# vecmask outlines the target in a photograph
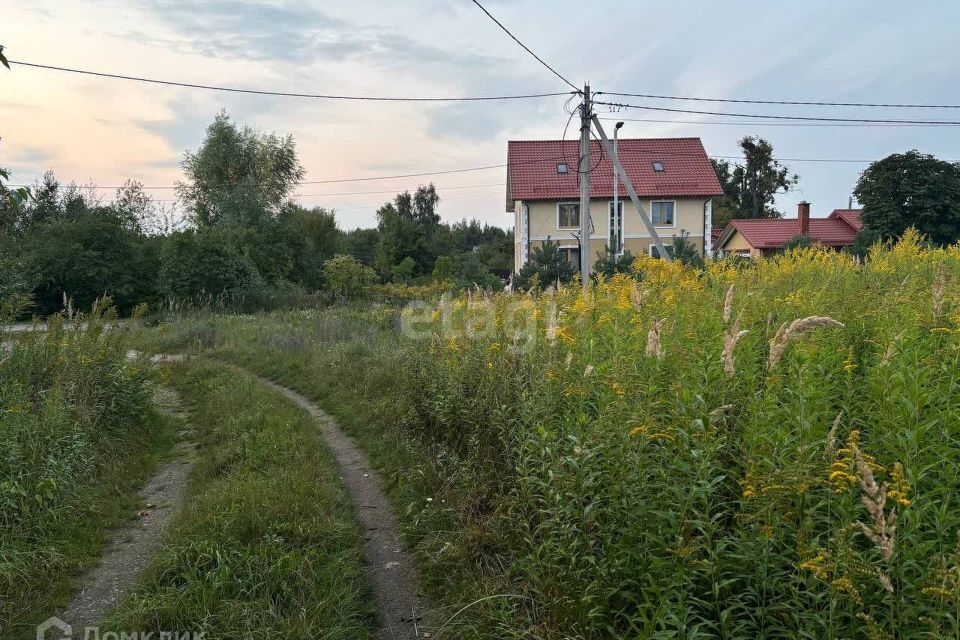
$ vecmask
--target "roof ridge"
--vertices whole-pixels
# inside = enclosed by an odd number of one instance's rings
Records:
[[[660,137],[630,138],[618,138],[618,143],[633,141],[679,141],[683,140],[698,141],[702,146],[702,141],[700,137],[696,136],[664,136]],[[507,140],[508,144],[515,143],[579,143],[579,139],[575,138],[570,138],[566,139],[517,139]],[[592,142],[598,142],[598,139],[592,139]]]

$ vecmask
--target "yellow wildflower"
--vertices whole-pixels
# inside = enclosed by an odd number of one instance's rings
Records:
[[[809,571],[818,578],[825,581],[829,578],[829,568],[825,565],[829,560],[829,553],[824,551],[817,554],[817,555],[802,562],[799,566],[799,569]]]
[[[891,471],[891,476],[892,482],[890,487],[887,492],[888,499],[894,500],[903,507],[909,507],[911,503],[909,498],[910,484],[901,463],[896,462]]]
[[[569,344],[573,344],[574,340],[567,328],[562,326],[558,326],[555,331],[556,337],[565,342]]]
[[[859,603],[861,599],[859,592],[858,592],[850,579],[846,577],[841,577],[833,580],[830,584],[835,591],[849,595],[855,599]]]

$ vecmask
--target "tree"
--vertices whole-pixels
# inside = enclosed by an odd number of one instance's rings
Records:
[[[478,251],[470,251],[458,255],[456,259],[456,270],[455,282],[458,288],[465,288],[473,286],[478,286],[484,289],[502,289],[504,283],[501,279],[491,272],[486,262]]]
[[[534,248],[529,259],[517,275],[515,286],[521,288],[552,285],[558,281],[562,283],[569,282],[573,277],[576,271],[574,266],[560,249],[559,244],[548,238],[544,243]]]
[[[370,268],[362,264],[352,256],[339,254],[324,263],[323,270],[326,286],[337,295],[341,297],[352,297],[362,294],[364,289],[376,283],[376,273]]]
[[[683,264],[697,268],[703,268],[705,265],[702,255],[694,243],[689,240],[689,234],[685,231],[683,231],[672,239],[671,251],[673,259]]]
[[[865,230],[869,230],[876,239],[899,238],[909,227],[914,227],[931,241],[942,246],[960,240],[960,164],[940,160],[930,155],[912,150],[902,154],[893,154],[870,165],[860,176],[854,194],[863,207],[861,219]]]
[[[414,261],[415,268],[413,275],[430,274],[436,258],[435,245],[440,231],[439,218],[435,210],[439,200],[435,187],[431,184],[427,186],[420,186],[414,194],[407,192],[397,195],[392,203],[387,203],[377,211],[379,237],[374,262],[377,269],[384,277],[389,277],[394,267],[404,258],[409,257]]]
[[[796,174],[791,175],[789,169],[773,158],[773,146],[765,139],[753,136],[746,136],[738,142],[745,157],[744,164],[738,163],[732,166],[726,160],[712,160],[713,165],[724,194],[718,201],[718,206],[715,215],[717,226],[726,225],[731,219],[748,218],[780,218],[783,214],[774,207],[776,195],[793,187],[800,180]]]
[[[187,180],[178,184],[178,196],[185,202],[198,226],[211,226],[223,223],[254,228],[263,218],[277,214],[305,173],[297,157],[295,143],[292,136],[281,137],[274,134],[263,134],[248,126],[238,127],[225,112],[220,112],[209,126],[204,141],[196,152],[186,151],[182,164]]]
[[[593,271],[594,275],[601,275],[608,278],[618,273],[633,273],[633,263],[635,259],[630,251],[626,251],[621,255],[617,255],[607,246],[604,251],[597,253],[597,259],[593,267]]]
[[[786,241],[781,247],[781,251],[787,251],[798,248],[808,248],[813,246],[813,243],[809,235],[802,234],[798,234]]]
[[[116,191],[115,199],[112,205],[118,216],[128,228],[142,231],[153,224],[152,220],[154,216],[154,204],[152,198],[145,192],[142,182],[128,179]]]
[[[349,231],[343,234],[340,241],[338,252],[355,257],[360,262],[368,266],[373,266],[379,240],[379,231],[375,228],[360,228]]]
[[[323,282],[322,268],[324,263],[338,253],[342,234],[333,213],[321,207],[307,208],[291,204],[278,216],[278,220],[287,230],[285,236],[293,249],[290,255],[290,267],[284,275],[285,278],[312,289],[322,288]]]
[[[261,279],[252,263],[236,251],[222,232],[211,229],[201,229],[177,232],[167,238],[161,253],[158,280],[159,291],[166,297],[181,300],[191,300],[201,293],[218,294],[222,292],[248,289],[259,284]]]
[[[407,256],[391,269],[392,281],[403,283],[408,283],[412,280],[416,267],[416,263],[411,257]]]
[[[436,258],[432,275],[433,281],[440,282],[449,281],[453,279],[454,271],[454,266],[452,258],[450,256],[442,255]]]
[[[10,189],[3,181],[9,180],[9,174],[7,170],[0,168],[0,236],[12,234],[21,215],[24,207],[29,201],[30,193],[27,188]]]
[[[89,308],[100,296],[109,295],[122,313],[128,312],[139,303],[152,301],[155,296],[155,275],[158,269],[156,250],[146,244],[142,235],[126,226],[125,221],[110,207],[97,207],[81,215],[70,217],[58,217],[36,228],[25,240],[22,256],[25,271],[32,281],[35,305],[42,314],[54,313],[61,308],[64,296],[69,297],[78,308]]]
[[[735,168],[726,159],[714,159],[710,160],[722,189],[724,195],[714,198],[712,212],[713,228],[725,228],[730,221],[740,216],[740,194],[739,185],[734,179],[733,173]]]

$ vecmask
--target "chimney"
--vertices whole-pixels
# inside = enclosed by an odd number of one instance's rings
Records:
[[[810,203],[802,200],[798,205],[798,235],[809,236]]]

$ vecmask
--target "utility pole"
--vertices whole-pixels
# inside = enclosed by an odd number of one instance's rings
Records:
[[[592,112],[590,88],[589,84],[584,84],[583,101],[581,107],[580,150],[577,170],[580,182],[580,268],[582,288],[587,289],[589,282],[590,230],[590,172],[591,168],[590,149],[590,133],[592,121]]]
[[[630,198],[656,247],[661,258],[668,262],[672,261],[663,244],[655,228],[643,207],[634,187],[622,164],[614,150],[598,118],[593,115],[593,123],[599,135],[601,145],[605,151],[611,158],[614,165],[614,170],[623,182]]]

